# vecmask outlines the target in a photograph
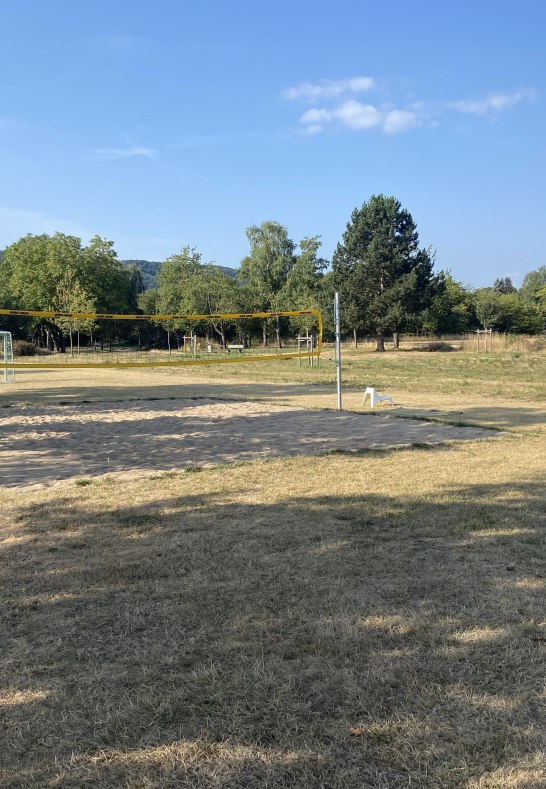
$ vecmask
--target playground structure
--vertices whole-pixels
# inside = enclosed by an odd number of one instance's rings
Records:
[[[484,349],[486,353],[490,350],[492,341],[492,329],[490,328],[488,329],[477,329],[475,330],[477,341],[477,346],[476,351],[480,353],[480,335],[484,335]],[[489,339],[489,349],[488,346],[488,337]]]
[[[189,335],[183,335],[183,353],[185,354],[189,351],[195,359],[197,356],[197,337],[192,331]]]
[[[314,364],[315,355],[312,351],[316,348],[317,342],[316,334],[307,332],[305,336],[298,335],[296,339],[297,343],[299,359],[298,360],[298,366],[301,366],[302,356],[303,355],[307,357],[308,365],[312,367]],[[316,357],[317,365],[319,367],[319,357]],[[302,349],[304,349],[304,353],[302,355]]]
[[[0,369],[2,369],[2,379],[4,383],[11,383],[15,382],[15,375],[13,349],[12,336],[10,332],[4,331],[0,331]]]
[[[141,314],[137,315],[64,312],[49,311],[0,309],[0,315],[36,317],[50,320],[67,319],[94,321],[127,321],[161,323],[176,321],[211,324],[215,321],[222,321],[234,323],[241,320],[260,319],[267,321],[284,317],[289,318],[298,318],[304,316],[314,319],[316,326],[315,339],[303,338],[306,344],[305,351],[302,350],[302,343],[297,340],[297,351],[288,346],[269,353],[243,353],[231,354],[227,353],[225,357],[198,354],[199,348],[195,331],[184,335],[182,353],[185,358],[168,358],[168,360],[150,360],[142,361],[137,359],[109,361],[99,361],[95,358],[89,360],[66,361],[64,355],[43,356],[37,361],[13,362],[7,363],[7,358],[0,360],[0,370],[6,371],[8,367],[24,369],[93,368],[116,367],[120,368],[139,367],[156,367],[217,364],[280,360],[295,358],[301,359],[302,355],[306,356],[311,363],[320,356],[322,345],[322,313],[315,309],[248,313],[182,314]],[[237,344],[230,344],[229,349],[244,350]]]

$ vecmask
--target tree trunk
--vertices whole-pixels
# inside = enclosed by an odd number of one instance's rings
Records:
[[[394,348],[398,350],[399,348],[399,334],[396,330],[396,332],[393,332],[393,342]]]
[[[376,340],[376,347],[375,351],[378,352],[385,352],[384,336],[382,333],[377,335]]]
[[[225,325],[222,321],[219,324],[213,323],[213,328],[215,332],[219,335],[221,342],[221,347],[225,350],[227,345],[226,341],[225,330]]]
[[[280,334],[280,320],[279,316],[277,316],[276,321],[276,329],[277,343],[277,347],[280,349],[282,346]]]
[[[71,357],[74,357],[73,340],[73,335],[72,331],[69,332],[70,342],[70,353]]]
[[[354,346],[356,350],[358,347],[358,341],[357,332],[356,328],[353,329],[354,341]]]
[[[266,347],[268,343],[267,340],[267,324],[266,320],[264,320],[262,326],[263,346]]]

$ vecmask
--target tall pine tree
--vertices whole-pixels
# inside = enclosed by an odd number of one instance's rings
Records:
[[[372,334],[377,338],[377,351],[384,351],[384,335],[393,332],[397,345],[398,332],[415,326],[422,311],[429,305],[439,286],[439,281],[433,274],[433,257],[429,251],[419,248],[417,228],[410,214],[394,197],[377,195],[353,211],[342,240],[337,246],[333,259],[334,282],[342,300],[345,328],[354,330],[355,340],[358,331]]]

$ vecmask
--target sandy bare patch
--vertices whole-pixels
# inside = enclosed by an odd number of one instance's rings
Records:
[[[169,400],[88,403],[37,407],[17,406],[5,410],[0,417],[0,486],[49,485],[75,477],[87,477],[110,473],[140,476],[160,471],[277,457],[404,446],[417,443],[436,444],[447,441],[474,440],[499,436],[484,429],[435,424],[415,419],[399,419],[348,412],[322,411],[253,402],[230,402],[207,399],[173,399]]]

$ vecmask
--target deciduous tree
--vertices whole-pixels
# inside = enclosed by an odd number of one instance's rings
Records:
[[[542,266],[537,269],[529,272],[525,276],[520,291],[520,295],[528,301],[532,301],[537,291],[539,291],[542,287],[546,286],[546,266]]]
[[[288,276],[295,264],[295,244],[289,237],[285,227],[275,221],[265,221],[259,226],[250,226],[246,232],[250,245],[250,253],[241,261],[240,276],[247,284],[252,295],[254,311],[267,311],[281,309],[279,305],[279,297],[286,285]],[[280,331],[280,322],[277,317],[275,329],[277,338],[277,346],[281,346]],[[267,323],[263,322],[263,344],[267,346]]]

